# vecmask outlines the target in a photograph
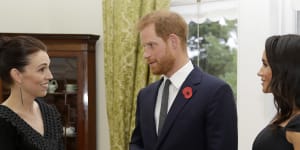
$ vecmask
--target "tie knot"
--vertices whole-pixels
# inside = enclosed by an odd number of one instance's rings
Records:
[[[170,87],[168,86],[172,83],[171,82],[168,78],[165,82],[164,88],[165,87]]]

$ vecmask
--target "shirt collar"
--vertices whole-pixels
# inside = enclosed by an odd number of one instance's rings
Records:
[[[191,61],[189,60],[187,63],[178,70],[169,78],[172,84],[173,85],[177,88],[179,89],[182,84],[193,69],[194,67]],[[168,77],[164,76],[164,80],[168,79],[166,78]]]

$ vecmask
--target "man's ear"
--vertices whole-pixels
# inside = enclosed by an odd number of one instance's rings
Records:
[[[171,45],[173,49],[178,49],[178,47],[180,43],[179,41],[180,41],[178,36],[175,34],[170,34],[169,36],[169,40]]]
[[[23,79],[22,74],[18,69],[14,68],[12,68],[10,71],[10,76],[12,77],[13,81],[17,83],[17,84],[21,84],[22,82],[22,77]]]

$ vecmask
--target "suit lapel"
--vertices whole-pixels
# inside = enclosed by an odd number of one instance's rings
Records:
[[[183,94],[182,91],[185,87],[191,87],[193,95],[196,93],[197,92],[195,86],[200,83],[201,77],[201,70],[200,72],[199,68],[195,67],[184,82],[180,88],[176,97],[169,111],[162,130],[160,137],[158,137],[158,142],[159,142],[157,146],[159,146],[159,145],[163,138],[164,139],[167,134],[172,126],[175,122],[178,115],[187,103],[188,101],[193,99],[193,96],[189,99],[186,99]]]
[[[147,98],[148,99],[150,100],[145,100],[149,102],[148,108],[147,106],[148,110],[149,111],[146,111],[150,113],[146,113],[150,115],[149,118],[151,118],[151,127],[152,127],[151,131],[155,136],[153,137],[156,137],[155,141],[157,140],[157,136],[156,127],[155,118],[154,113],[155,115],[155,109],[156,103],[158,92],[160,86],[163,81],[163,77],[159,82],[155,82],[157,83],[153,86],[153,90],[150,90],[154,92],[148,95],[152,95]]]

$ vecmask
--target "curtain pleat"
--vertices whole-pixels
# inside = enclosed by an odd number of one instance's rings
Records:
[[[133,128],[134,128],[135,122],[136,97],[140,89],[159,78],[158,76],[154,76],[149,73],[149,68],[146,64],[143,58],[143,51],[140,45],[138,34],[135,27],[138,20],[144,15],[154,10],[161,9],[165,9],[169,7],[170,0],[103,0],[103,4],[104,46],[105,77],[106,95],[107,110],[110,134],[111,150],[127,150]]]

